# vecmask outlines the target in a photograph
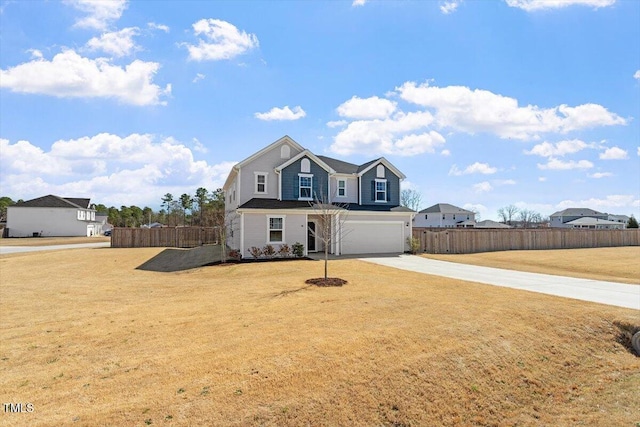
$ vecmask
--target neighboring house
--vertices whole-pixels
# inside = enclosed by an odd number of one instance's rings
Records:
[[[400,181],[406,177],[386,159],[381,158],[359,165],[323,156],[317,156],[300,145],[287,135],[232,167],[224,186],[228,246],[239,251],[246,257],[250,248],[271,244],[277,249],[284,244],[303,243],[305,253],[324,250],[321,239],[313,234],[322,228],[321,211],[314,202],[332,203],[331,230],[337,235],[329,249],[332,254],[399,253],[409,249],[406,239],[412,235],[412,218],[415,212],[400,206]]]
[[[556,212],[550,215],[550,227],[555,228],[575,228],[574,224],[570,224],[574,221],[583,218],[590,218],[607,221],[609,220],[610,215],[608,214],[585,208],[569,208]],[[625,223],[623,228],[627,228]]]
[[[96,236],[102,234],[102,222],[96,219],[96,211],[91,207],[89,198],[65,198],[52,195],[42,197],[18,203],[7,208],[7,219],[8,237],[25,237],[40,236],[44,237],[55,236]]]
[[[625,229],[626,225],[625,223],[590,217],[584,217],[565,223],[566,227],[574,228],[587,229]]]
[[[610,221],[612,221],[625,224],[625,229],[630,219],[630,217],[625,215],[615,215],[609,214],[607,218]]]
[[[413,224],[416,227],[449,228],[473,228],[475,224],[475,213],[453,205],[444,203],[440,203],[432,206],[421,211],[415,216]]]
[[[506,224],[490,220],[483,220],[485,221],[480,221],[476,223],[474,228],[485,229],[507,229],[512,228],[512,227]]]

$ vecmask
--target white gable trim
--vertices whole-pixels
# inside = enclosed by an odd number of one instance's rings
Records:
[[[307,149],[306,149],[300,153],[281,165],[275,168],[276,172],[279,173],[283,169],[299,160],[304,157],[308,157],[330,174],[335,174],[336,172],[324,162],[311,152]]]
[[[358,173],[358,176],[363,176],[367,172],[373,168],[379,166],[377,165],[382,164],[391,171],[402,180],[406,179],[406,176],[392,164],[384,158],[380,158],[380,159],[374,162],[365,169]]]

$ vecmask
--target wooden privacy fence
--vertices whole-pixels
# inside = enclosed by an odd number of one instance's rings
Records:
[[[209,227],[177,227],[155,228],[135,228],[113,227],[111,237],[111,247],[116,248],[159,247],[169,247],[190,248],[208,244],[217,244],[219,240],[219,234],[217,228]]]
[[[471,229],[450,229],[434,231],[433,229],[419,228],[413,228],[413,237],[420,241],[420,251],[435,254],[459,254],[511,250],[532,250],[586,248],[628,246],[640,246],[640,229],[610,230],[541,229],[511,229],[501,230],[491,229],[487,230]]]

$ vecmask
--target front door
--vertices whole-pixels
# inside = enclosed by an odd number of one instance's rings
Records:
[[[316,223],[314,222],[308,222],[308,232],[307,247],[309,252],[313,252],[316,251],[316,237],[315,233],[316,229]]]

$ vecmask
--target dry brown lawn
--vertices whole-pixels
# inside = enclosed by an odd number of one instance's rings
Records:
[[[27,238],[0,238],[0,246],[47,246],[54,245],[73,244],[88,243],[109,242],[111,237],[97,236],[93,237],[49,237]]]
[[[0,256],[0,402],[31,402],[33,413],[1,413],[0,425],[61,426],[227,425],[402,426],[633,426],[640,421],[640,359],[621,343],[621,330],[640,326],[639,311],[395,270],[355,260],[330,261],[330,274],[350,281],[341,288],[305,287],[304,280],[322,274],[322,261],[299,261],[206,267],[177,273],[158,273],[134,269],[163,249],[101,249],[57,251]]]
[[[507,269],[523,271],[610,281],[633,284],[640,284],[640,246],[624,247],[551,250],[527,251],[506,251],[469,254],[423,254],[422,256],[433,259],[452,262]]]

